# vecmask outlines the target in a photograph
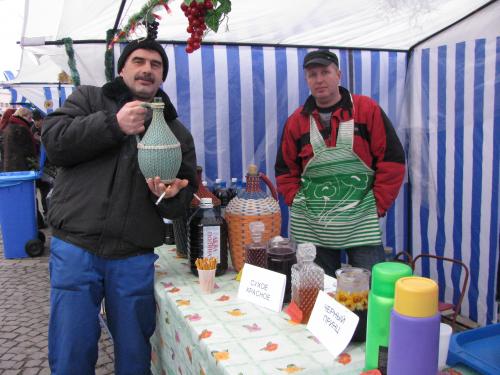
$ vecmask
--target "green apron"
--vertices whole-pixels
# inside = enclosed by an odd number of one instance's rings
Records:
[[[292,203],[290,220],[291,236],[296,242],[310,242],[324,247],[341,249],[367,245],[381,244],[381,234],[373,191],[374,171],[369,167],[353,152],[354,124],[353,119],[340,123],[336,147],[327,147],[319,131],[314,118],[310,115],[310,140],[314,154],[306,166],[301,177],[301,186]]]

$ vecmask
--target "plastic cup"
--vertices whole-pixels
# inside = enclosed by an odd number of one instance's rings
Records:
[[[446,366],[446,364],[448,353],[450,340],[452,333],[452,327],[449,325],[444,323],[440,323],[440,330],[439,347],[438,368],[441,372]]]
[[[199,282],[201,290],[203,294],[210,294],[214,291],[215,277],[216,269],[208,270],[202,270],[198,269]]]

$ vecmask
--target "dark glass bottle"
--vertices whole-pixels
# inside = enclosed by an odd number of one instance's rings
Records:
[[[228,265],[228,245],[227,247],[228,236],[227,225],[225,220],[213,206],[211,198],[201,198],[200,206],[191,217],[188,222],[188,254],[192,273],[196,275],[198,274],[195,262],[197,258],[208,258],[213,257],[217,258],[217,262],[216,276],[222,275],[226,272]]]
[[[163,219],[165,226],[165,236],[164,243],[168,245],[170,245],[175,244],[174,233],[173,224],[172,220],[170,220],[165,218]]]
[[[283,303],[287,303],[291,301],[291,273],[292,265],[297,262],[295,245],[291,240],[278,237],[271,239],[267,251],[267,269],[278,272],[286,275],[286,283]]]
[[[202,172],[203,170],[201,166],[197,166],[197,175],[198,189],[196,193],[196,196],[192,198],[191,205],[191,212],[189,216],[197,209],[200,203],[199,198],[211,198],[213,206],[216,207],[220,206],[221,203],[219,199],[209,190],[207,186],[207,182],[202,179]]]
[[[229,190],[226,187],[226,182],[220,179],[216,179],[216,186],[217,186],[214,192],[214,195],[220,200],[221,204],[221,211],[223,215],[224,213],[225,207],[227,206],[231,198]]]

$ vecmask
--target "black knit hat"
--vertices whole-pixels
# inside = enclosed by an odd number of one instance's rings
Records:
[[[123,68],[128,57],[132,52],[138,49],[154,50],[159,53],[162,59],[163,65],[163,71],[162,80],[165,81],[168,71],[169,65],[167,56],[164,49],[159,43],[154,40],[148,39],[142,40],[135,40],[127,44],[120,56],[118,60],[117,69],[119,74]]]
[[[303,64],[303,68],[305,68],[312,64],[316,64],[320,65],[327,66],[333,63],[339,68],[339,63],[338,58],[336,54],[327,50],[315,50],[317,51],[312,51],[307,54],[304,58]]]

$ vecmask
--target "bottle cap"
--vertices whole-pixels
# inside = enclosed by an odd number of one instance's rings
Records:
[[[412,275],[412,270],[410,266],[400,262],[382,262],[372,266],[372,275],[371,290],[373,294],[389,298],[394,298],[394,294],[395,284],[398,279]]]
[[[269,243],[268,243],[270,247],[279,242],[283,241],[285,239],[281,236],[274,236],[276,237],[272,237],[269,241]]]
[[[310,243],[301,243],[303,244],[298,244],[297,249],[297,260],[308,261],[312,261],[315,259],[316,255],[316,248],[314,244]]]
[[[200,208],[213,208],[212,198],[208,197],[202,197],[200,203]]]
[[[237,179],[238,178],[235,177],[231,178],[231,182],[234,183],[238,182],[237,181]]]
[[[265,225],[264,223],[259,221],[254,221],[256,222],[252,222],[249,224],[252,240],[254,242],[260,242],[262,238],[262,235],[265,229]]]
[[[396,283],[395,288],[394,310],[404,316],[421,318],[432,317],[438,313],[438,285],[434,280],[427,278],[414,276],[400,278]]]
[[[222,179],[218,178],[216,178],[215,183],[219,184],[220,183],[222,182]]]
[[[250,164],[248,167],[248,175],[253,176],[257,176],[258,174],[257,166],[254,164]]]

